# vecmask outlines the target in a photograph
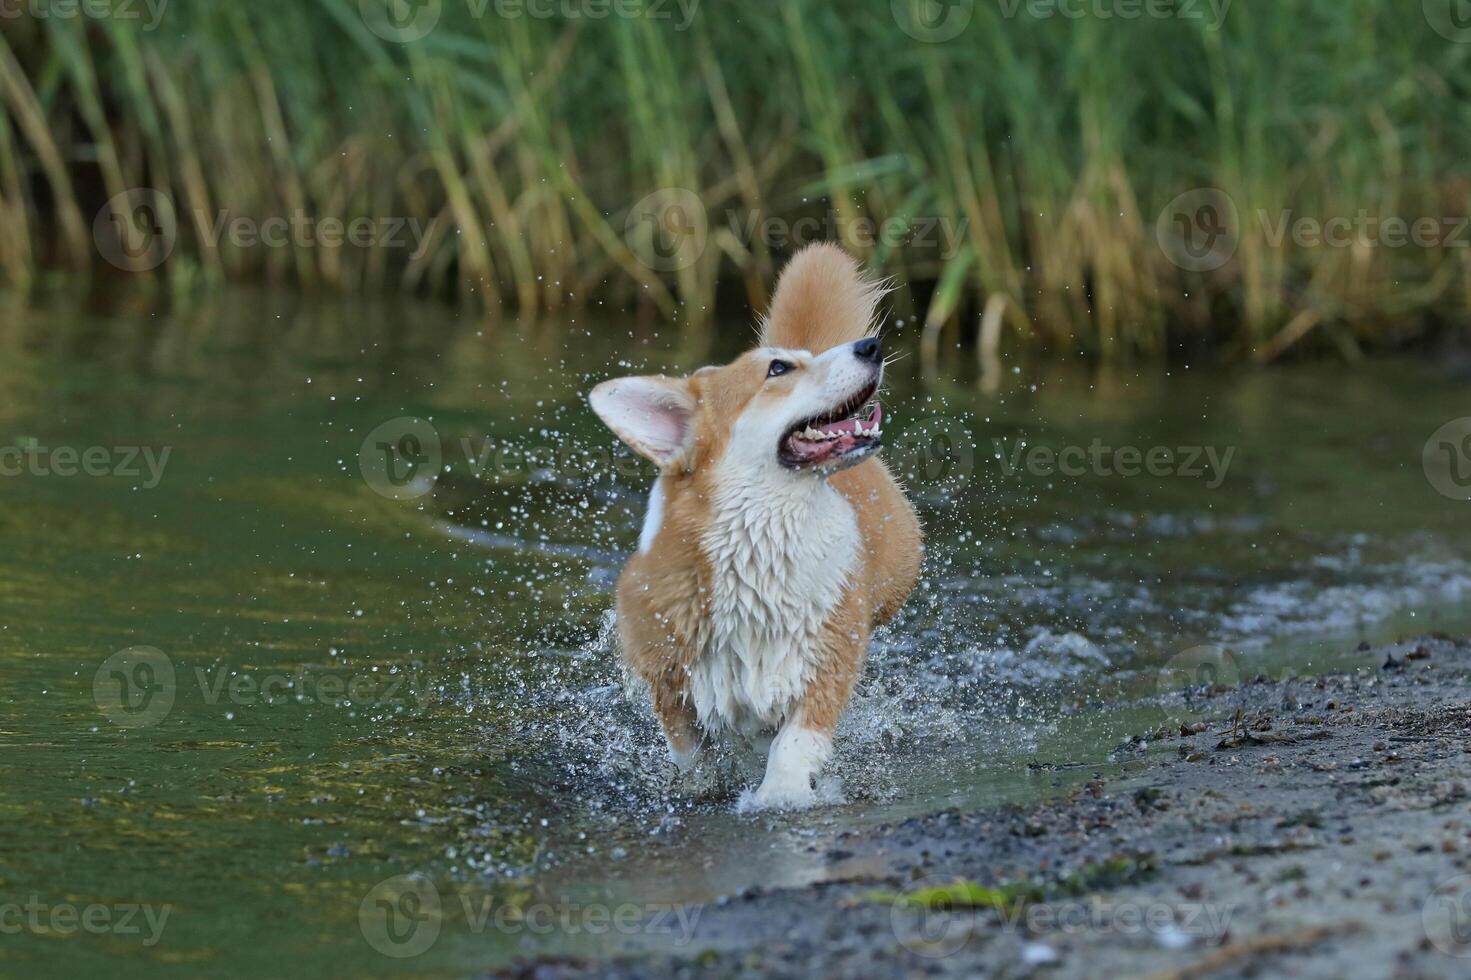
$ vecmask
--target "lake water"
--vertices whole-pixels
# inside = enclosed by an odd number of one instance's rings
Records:
[[[824,845],[841,831],[948,806],[1034,798],[1130,763],[1111,752],[1123,739],[1189,713],[1189,679],[1365,665],[1357,643],[1471,626],[1471,522],[1449,473],[1426,473],[1421,458],[1432,432],[1471,413],[1471,383],[1432,361],[1288,368],[1226,375],[1191,367],[1121,369],[1008,362],[1001,391],[982,394],[966,354],[928,383],[913,356],[891,369],[889,459],[908,480],[930,537],[925,580],[902,619],[880,636],[840,737],[829,793],[844,802],[801,816],[739,817],[725,795],[671,786],[656,731],[636,693],[625,694],[608,630],[612,580],[637,536],[648,479],[587,411],[580,392],[615,372],[689,369],[728,356],[751,335],[745,323],[696,339],[593,317],[538,325],[495,324],[411,304],[345,306],[244,291],[172,313],[91,314],[74,304],[0,309],[0,675],[0,976],[462,976],[528,955],[679,945],[700,905],[745,887],[820,880]]]

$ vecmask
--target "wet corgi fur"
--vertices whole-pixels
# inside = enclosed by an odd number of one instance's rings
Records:
[[[782,274],[757,347],[726,366],[703,368],[687,378],[631,377],[607,381],[592,390],[590,404],[611,430],[659,468],[638,547],[618,580],[616,610],[623,657],[630,669],[646,682],[673,761],[682,772],[693,766],[707,740],[734,736],[757,745],[769,744],[765,777],[748,801],[754,808],[801,808],[815,803],[814,780],[831,753],[833,733],[861,670],[872,630],[896,615],[917,581],[923,540],[915,512],[877,454],[881,442],[882,408],[864,409],[882,384],[883,360],[874,325],[881,288],[863,277],[856,262],[836,246],[818,244],[796,255]]]

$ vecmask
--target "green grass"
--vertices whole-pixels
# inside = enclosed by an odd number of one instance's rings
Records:
[[[1030,17],[1026,1],[976,0],[970,25],[946,43],[922,43],[899,29],[890,1],[752,3],[702,0],[687,27],[678,4],[642,2],[663,17],[498,17],[495,1],[446,0],[436,29],[412,44],[384,40],[366,26],[358,0],[262,0],[244,5],[172,0],[153,31],[131,20],[6,19],[0,61],[0,283],[30,289],[50,271],[109,272],[93,242],[92,220],[107,199],[129,188],[152,187],[177,205],[180,229],[170,260],[137,281],[178,292],[238,277],[311,288],[429,293],[527,318],[590,306],[630,310],[699,328],[721,303],[760,305],[794,236],[750,234],[774,222],[804,238],[836,236],[896,284],[895,310],[922,323],[927,357],[988,324],[986,344],[1112,359],[1207,348],[1242,359],[1318,349],[1350,358],[1466,322],[1471,296],[1471,247],[1274,245],[1262,229],[1286,216],[1454,219],[1471,211],[1471,47],[1437,35],[1417,5],[1347,0],[1231,6],[1220,31],[1201,20]],[[1185,271],[1171,262],[1154,234],[1161,208],[1182,192],[1209,185],[1227,193],[1245,221],[1235,257],[1217,270]],[[333,248],[304,242],[273,248],[212,240],[220,215],[259,221],[275,216],[415,219],[424,236]],[[656,190],[683,187],[702,207],[709,232],[682,263],[648,262],[636,204]],[[898,240],[871,241],[862,222],[908,229]]]
[[[1158,862],[1152,851],[1114,856],[1100,861],[1088,863],[1065,877],[1043,881],[1014,881],[993,888],[963,878],[947,884],[900,893],[876,891],[866,895],[868,901],[928,910],[987,909],[1007,913],[1043,902],[1109,891],[1146,881],[1156,874]]]

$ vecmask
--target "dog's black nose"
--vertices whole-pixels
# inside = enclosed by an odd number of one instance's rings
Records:
[[[876,338],[869,338],[853,343],[853,351],[856,357],[864,361],[877,363],[882,357],[882,345],[880,340]]]

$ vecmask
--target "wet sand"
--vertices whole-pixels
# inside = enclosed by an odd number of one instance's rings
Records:
[[[1429,637],[1374,651],[1378,670],[1274,680],[1260,676],[1232,687],[1191,691],[1189,720],[1139,734],[1115,749],[1115,757],[1136,760],[1128,775],[1094,779],[1066,796],[1035,806],[939,813],[845,836],[828,846],[831,881],[805,888],[747,891],[703,908],[693,940],[678,950],[652,949],[607,960],[524,961],[506,975],[538,976],[1007,976],[1194,978],[1247,976],[1452,978],[1471,975],[1471,642]]]

